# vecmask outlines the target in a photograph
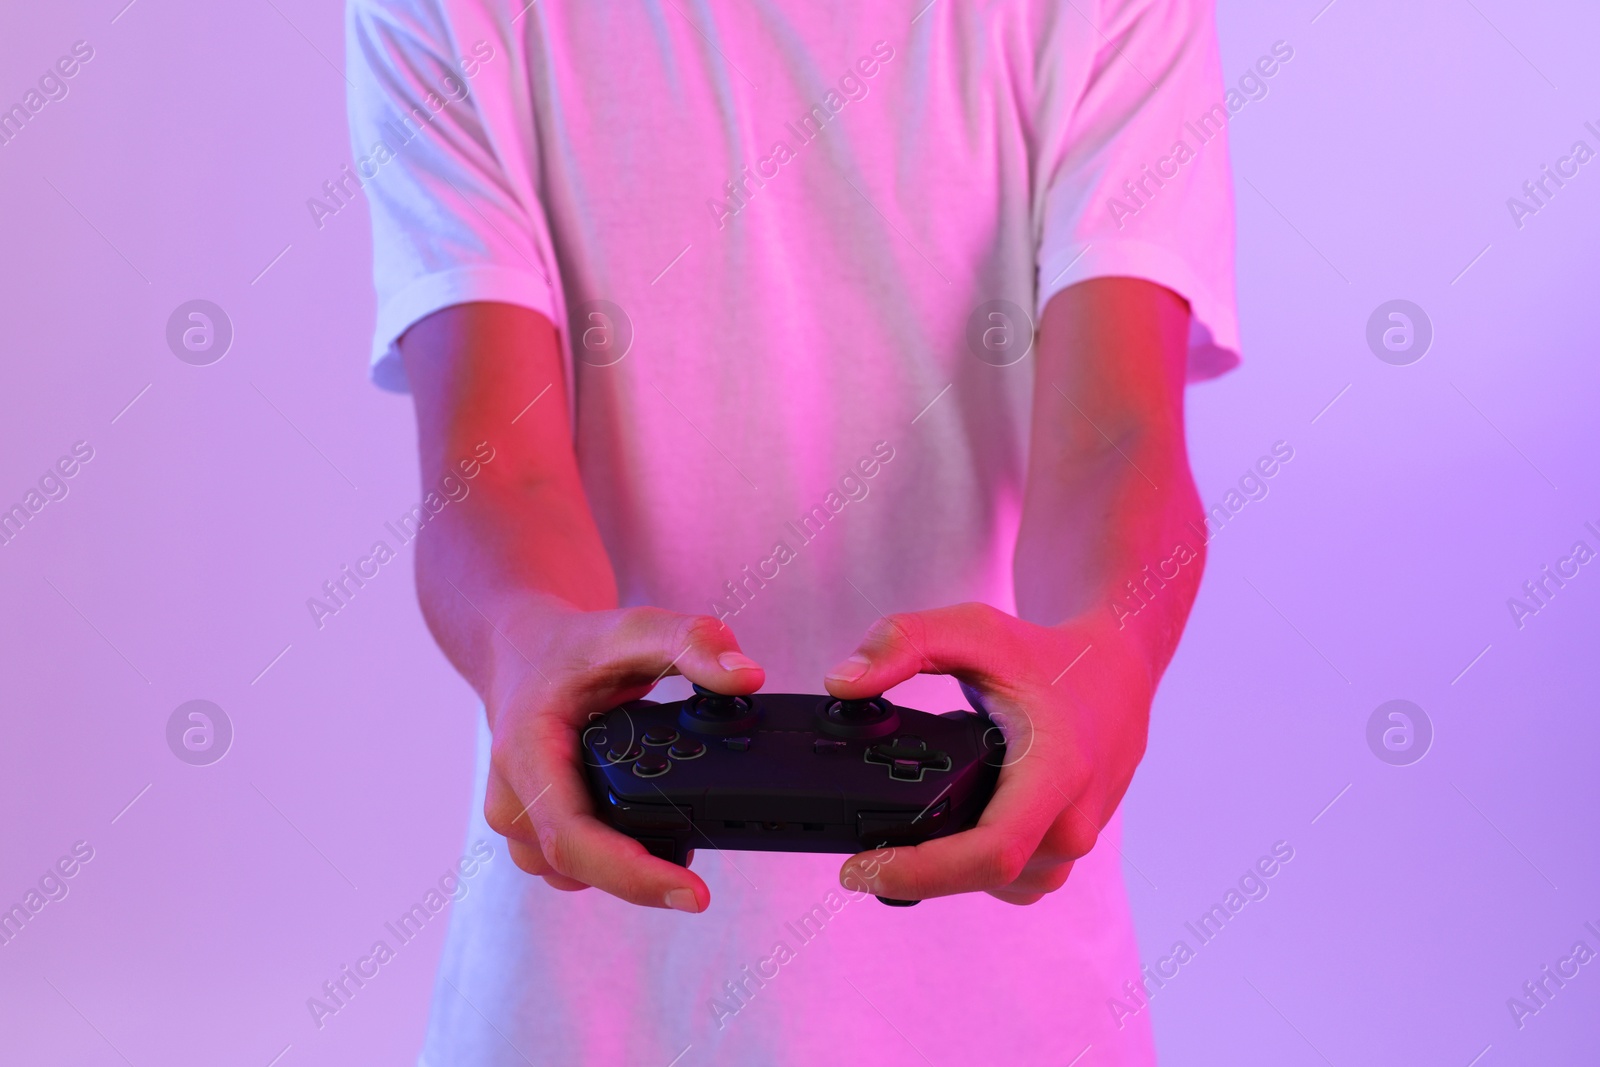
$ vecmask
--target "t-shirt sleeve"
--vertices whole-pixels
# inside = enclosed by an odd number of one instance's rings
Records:
[[[1062,289],[1091,277],[1135,276],[1165,286],[1187,300],[1191,309],[1189,379],[1218,376],[1240,362],[1234,287],[1234,207],[1226,128],[1235,94],[1223,95],[1213,10],[1205,0],[1107,0],[1097,6],[1060,0],[1052,20],[1055,32],[1090,37],[1096,52],[1087,72],[1064,69],[1083,51],[1056,45],[1047,34],[1038,60],[1039,218],[1037,313]]]
[[[471,301],[495,301],[528,307],[561,324],[562,300],[547,221],[536,188],[537,161],[529,107],[518,107],[512,87],[522,67],[514,39],[470,4],[453,11],[450,0],[412,0],[398,3],[352,0],[347,5],[348,114],[354,156],[346,195],[359,186],[371,212],[377,309],[370,370],[375,384],[401,393],[409,390],[396,342],[414,322],[442,308]]]

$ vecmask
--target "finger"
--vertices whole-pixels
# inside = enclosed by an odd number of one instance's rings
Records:
[[[1002,899],[1021,896],[1034,898],[1025,902],[1031,903],[1045,895],[1056,892],[1066,884],[1069,879],[1073,866],[1071,862],[1030,863],[1016,880],[1006,886],[991,890],[992,894]]]
[[[572,758],[577,738],[573,728],[549,716],[541,720],[528,748],[527,780],[547,782],[542,800],[528,810],[543,857],[556,874],[573,881],[589,885],[638,905],[700,912],[709,904],[710,894],[703,881],[687,869],[651,855],[644,846],[595,819],[583,774]]]
[[[529,874],[541,877],[554,888],[571,891],[589,888],[586,884],[558,874],[545,859],[537,843],[537,836],[532,823],[526,816],[528,805],[521,806],[509,814],[505,814],[516,801],[516,796],[497,773],[491,773],[486,798],[486,812],[495,812],[490,818],[491,826],[498,823],[510,831],[505,835],[508,851],[515,865]]]
[[[544,881],[553,888],[565,892],[575,892],[588,889],[592,887],[584,883],[555,874],[548,874],[543,876]]]
[[[577,815],[565,820],[552,819],[542,828],[541,849],[560,877],[580,887],[593,886],[636,905],[699,913],[709,905],[710,893],[702,880],[685,868],[653,856],[639,842],[620,833],[591,816]]]
[[[541,877],[554,873],[536,845],[530,845],[523,842],[507,838],[507,847],[514,864],[520,869],[528,874]]]
[[[965,892],[1003,890],[1021,878],[1060,811],[1061,802],[1050,778],[1052,761],[1047,753],[1036,753],[1006,768],[977,825],[969,830],[914,846],[896,849],[891,861],[878,863],[872,871],[861,865],[861,855],[851,858],[841,871],[841,882],[852,874],[867,881],[873,893],[897,899],[919,899]]]
[[[764,669],[741,651],[732,630],[713,616],[685,615],[649,608],[620,612],[613,632],[602,639],[608,653],[602,669],[612,673],[621,681],[652,683],[668,674],[677,674],[716,692],[739,696],[755,692],[765,681]]]
[[[1006,638],[1017,620],[985,604],[969,603],[922,612],[899,613],[882,618],[872,625],[857,650],[830,670],[824,680],[829,693],[844,700],[878,695],[920,673],[953,674],[984,689],[1010,690],[1010,672],[1000,669],[1010,651]]]
[[[662,864],[670,872],[683,872],[682,867],[655,858],[636,842],[596,821],[589,813],[589,797],[580,780],[575,793],[570,780],[579,777],[569,760],[535,757],[564,731],[560,722],[549,717],[525,744],[499,746],[493,757],[485,800],[485,813],[491,828],[504,835],[513,860],[522,870],[543,878],[556,889],[582,889],[598,883],[563,867],[563,860],[549,854],[545,841],[580,812],[604,834],[618,839],[623,849],[637,849],[650,864]],[[673,907],[666,895],[679,888],[690,888],[690,895],[673,897],[684,910],[703,910],[710,898],[699,878],[691,874],[688,885],[655,886],[637,881],[621,893],[604,885],[599,887],[635,903],[659,907]],[[533,790],[535,799],[523,806],[508,781],[514,774],[524,781],[545,783]],[[563,811],[554,811],[558,801],[565,804]],[[501,757],[506,748],[516,755]],[[653,893],[656,899],[642,899]]]
[[[1099,830],[1082,809],[1088,804],[1069,803],[1068,807],[1059,813],[1055,820],[1043,836],[1028,864],[1029,868],[1050,866],[1074,861],[1088,855],[1098,842]]]
[[[1047,894],[1041,893],[1020,893],[1007,890],[989,890],[988,894],[1006,903],[1021,906],[1026,906],[1035,904]]]
[[[554,872],[537,846],[528,844],[512,839],[507,839],[508,850],[515,865],[528,874],[539,876],[553,888],[565,891],[575,891],[590,888],[587,884],[565,877]]]
[[[1045,895],[1058,891],[1068,880],[1075,861],[1092,848],[1096,838],[1094,828],[1070,809],[1059,815],[1043,837],[1017,879],[1006,886],[988,891],[993,895],[1010,903],[1032,904]]]
[[[526,813],[544,797],[536,792],[532,802],[523,802],[504,776],[492,764],[487,783],[484,810],[487,825],[510,842],[520,842],[537,850],[537,835],[532,821]],[[545,873],[541,871],[529,871],[536,874]]]
[[[507,839],[508,850],[516,866],[527,873],[541,877],[550,887],[564,891],[575,891],[591,888],[586,884],[556,873],[546,860],[538,847],[514,840]]]

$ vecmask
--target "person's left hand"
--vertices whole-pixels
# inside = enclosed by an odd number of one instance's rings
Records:
[[[952,675],[976,692],[1008,742],[998,786],[975,828],[895,851],[891,861],[874,863],[868,876],[864,853],[850,858],[841,869],[841,881],[889,898],[911,900],[980,890],[1015,904],[1031,904],[1065,884],[1074,861],[1088,853],[1122,798],[1145,749],[1150,706],[1156,681],[1150,662],[1128,638],[1107,625],[1071,621],[1052,628],[1027,623],[985,604],[969,603],[932,610],[891,615],[875,622],[858,650],[828,673],[825,686],[834,697],[849,699],[875,696],[920,673]]]

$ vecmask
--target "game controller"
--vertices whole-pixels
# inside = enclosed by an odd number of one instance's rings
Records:
[[[796,694],[721,695],[696,686],[694,696],[675,702],[634,701],[609,711],[585,728],[580,744],[597,816],[659,857],[686,866],[692,848],[847,854],[893,846],[914,845],[974,826],[993,791],[1006,753],[1003,732],[983,713],[962,710],[933,714],[897,706],[883,697],[855,700]]]

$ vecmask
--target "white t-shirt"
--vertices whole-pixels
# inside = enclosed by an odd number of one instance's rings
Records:
[[[1192,306],[1191,378],[1221,373],[1236,361],[1231,183],[1212,12],[1204,0],[914,0],[891,4],[657,0],[351,0],[348,39],[354,167],[341,201],[365,196],[373,212],[378,312],[372,375],[385,388],[406,388],[394,340],[419,318],[451,304],[489,299],[533,308],[562,326],[580,470],[626,603],[721,615],[768,673],[768,691],[814,692],[878,614],[977,600],[1013,611],[1011,562],[1023,484],[1033,371],[1029,321],[1059,289],[1096,275],[1145,277],[1180,293]],[[1140,974],[1117,853],[1102,841],[1060,892],[1027,909],[975,894],[897,910],[838,890],[839,856],[701,852],[695,863],[714,899],[702,916],[631,907],[596,891],[559,894],[504,861],[492,862],[454,913],[422,1059],[430,1067],[512,1064],[1068,1064],[1151,1064],[1148,1012],[1119,1021],[1107,1002]],[[922,678],[890,695],[935,713],[964,705],[950,680]],[[483,744],[471,836],[495,839],[482,822]],[[819,935],[794,924],[820,905],[829,919]]]

